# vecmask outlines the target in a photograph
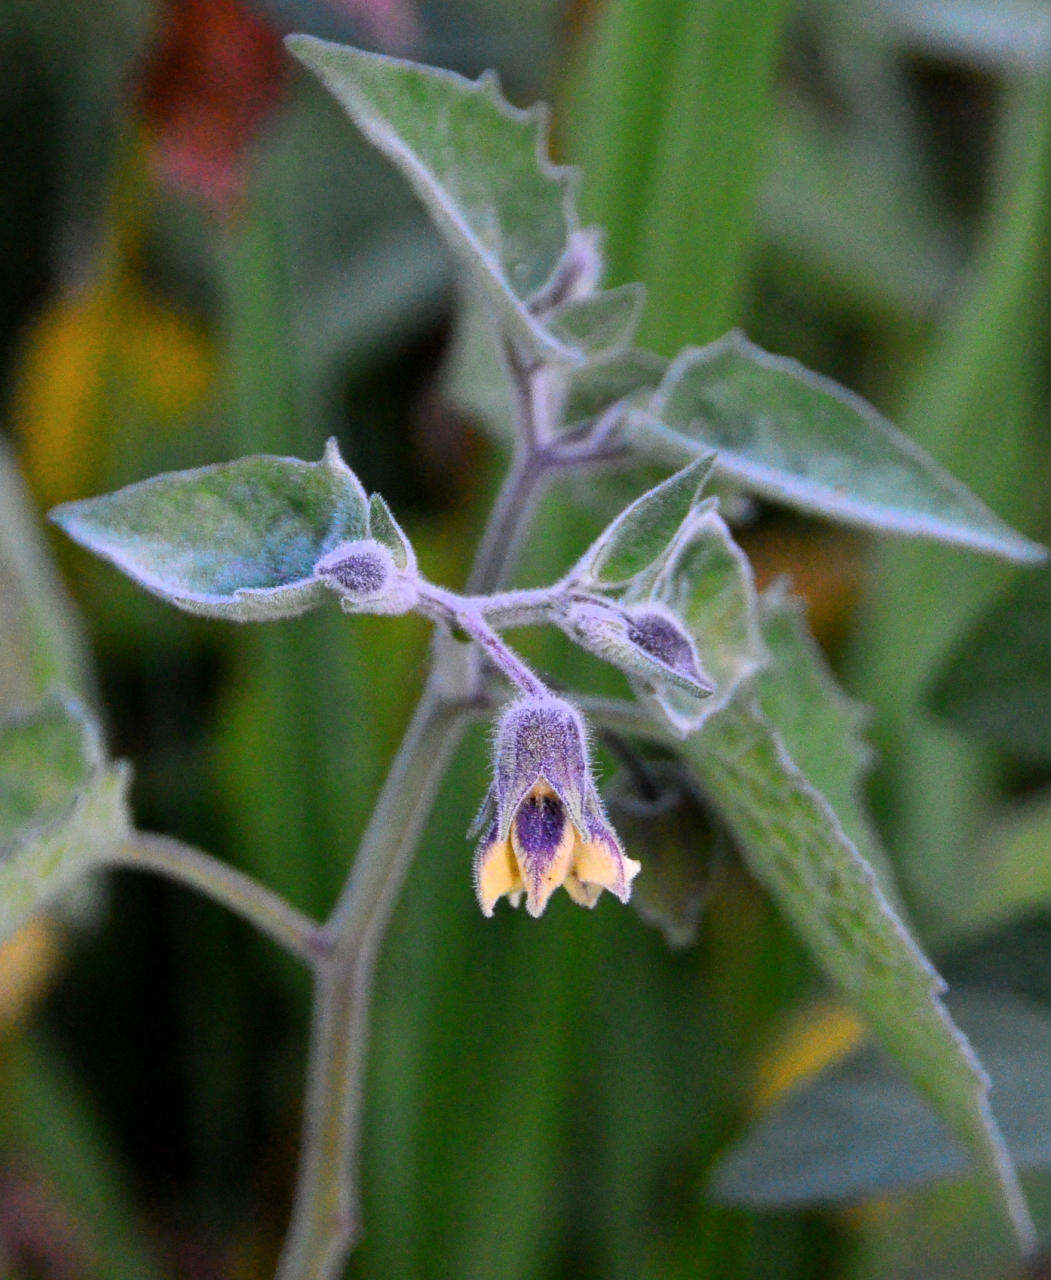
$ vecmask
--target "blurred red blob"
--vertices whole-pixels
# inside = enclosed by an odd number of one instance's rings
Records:
[[[218,212],[229,212],[241,193],[244,181],[243,155],[261,123],[280,98],[286,72],[286,59],[277,30],[237,0],[169,0],[160,19],[160,37],[142,77],[139,93],[144,118],[154,145],[154,163],[162,180],[195,193]]]
[[[266,117],[280,100],[289,66],[278,30],[240,0],[168,0],[159,17],[159,37],[139,82],[138,99],[153,148],[154,165],[161,180],[197,196],[218,213],[227,214],[234,210],[245,183],[245,153]],[[358,23],[366,34],[389,49],[404,50],[414,43],[419,32],[411,0],[327,0],[330,6]]]

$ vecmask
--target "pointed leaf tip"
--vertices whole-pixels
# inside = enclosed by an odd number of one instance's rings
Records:
[[[549,360],[577,366],[590,358],[592,341],[603,347],[631,328],[637,308],[633,295],[614,292],[599,306],[599,316],[567,315],[561,327],[536,314],[530,304],[556,276],[579,230],[576,206],[577,171],[551,162],[548,148],[549,112],[542,103],[520,110],[503,99],[496,74],[490,71],[473,81],[450,71],[300,35],[285,40],[290,53],[321,80],[368,139],[404,174],[451,248],[469,268],[508,334],[528,351]]]
[[[1013,530],[963,485],[862,398],[791,359],[766,353],[737,329],[707,347],[686,349],[673,361],[653,398],[634,413],[631,424],[638,448],[662,453],[715,449],[718,472],[751,491],[809,513],[879,531],[927,537],[1023,563],[1038,563],[1046,558],[1047,550]]]
[[[575,573],[582,578],[604,587],[622,586],[650,567],[670,546],[685,521],[696,509],[714,461],[714,455],[708,454],[699,458],[641,496],[621,513],[586,552]]]
[[[368,503],[363,489],[331,441],[319,463],[259,454],[194,470],[163,474],[99,497],[62,505],[50,515],[73,539],[116,565],[145,588],[188,612],[240,621],[273,619],[297,614],[325,599],[325,587],[314,578],[314,564],[337,544],[366,536]]]

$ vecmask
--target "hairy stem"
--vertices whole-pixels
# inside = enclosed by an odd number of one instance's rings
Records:
[[[459,741],[471,709],[469,700],[478,679],[463,647],[447,636],[437,636],[424,692],[379,797],[344,890],[323,932],[332,954],[317,970],[313,1029],[304,1112],[303,1147],[291,1221],[276,1280],[336,1280],[358,1233],[358,1169],[365,1064],[375,963],[388,921],[449,759]],[[514,558],[551,466],[545,459],[537,422],[520,423],[521,444],[496,500],[469,579],[468,591],[479,594],[498,588],[513,568]],[[530,381],[537,374],[509,362],[520,414],[529,415],[536,400]]]
[[[462,597],[427,583],[420,583],[419,588],[419,603],[427,615],[464,634],[474,641],[493,667],[515,687],[527,695],[542,695],[548,691],[545,685],[528,666],[502,639],[488,622],[485,615],[485,597]]]
[[[318,966],[328,947],[320,925],[299,912],[283,899],[250,877],[213,857],[168,836],[136,832],[133,837],[107,852],[106,864],[116,868],[149,871],[190,886],[236,913],[313,967]]]
[[[337,1275],[358,1231],[357,1162],[369,1017],[376,959],[389,917],[451,754],[457,744],[468,713],[443,693],[438,676],[432,674],[385,784],[339,903],[324,930],[332,951],[317,972],[311,1054],[305,1102],[303,1150],[291,1226],[278,1271],[278,1280],[328,1280]]]

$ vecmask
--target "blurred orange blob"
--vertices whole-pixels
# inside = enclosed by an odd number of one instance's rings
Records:
[[[20,930],[0,944],[0,1035],[6,1033],[46,993],[58,971],[63,955],[59,927],[50,918],[38,916],[26,923]]]
[[[14,394],[14,420],[21,439],[24,472],[39,501],[45,506],[90,492],[115,436],[125,423],[139,424],[137,430],[173,428],[208,397],[213,381],[216,361],[206,336],[180,315],[151,300],[131,281],[94,285],[78,295],[56,300],[37,320],[27,336]]]
[[[794,1015],[758,1064],[754,1092],[754,1103],[757,1111],[764,1111],[778,1101],[796,1085],[814,1077],[826,1068],[840,1061],[860,1045],[865,1033],[864,1026],[854,1013],[843,1005],[829,1001],[819,1001]]]

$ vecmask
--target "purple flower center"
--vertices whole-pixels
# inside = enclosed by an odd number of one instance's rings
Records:
[[[515,820],[517,842],[523,856],[531,860],[549,856],[560,846],[565,830],[566,818],[562,803],[554,796],[528,796],[519,808]]]

